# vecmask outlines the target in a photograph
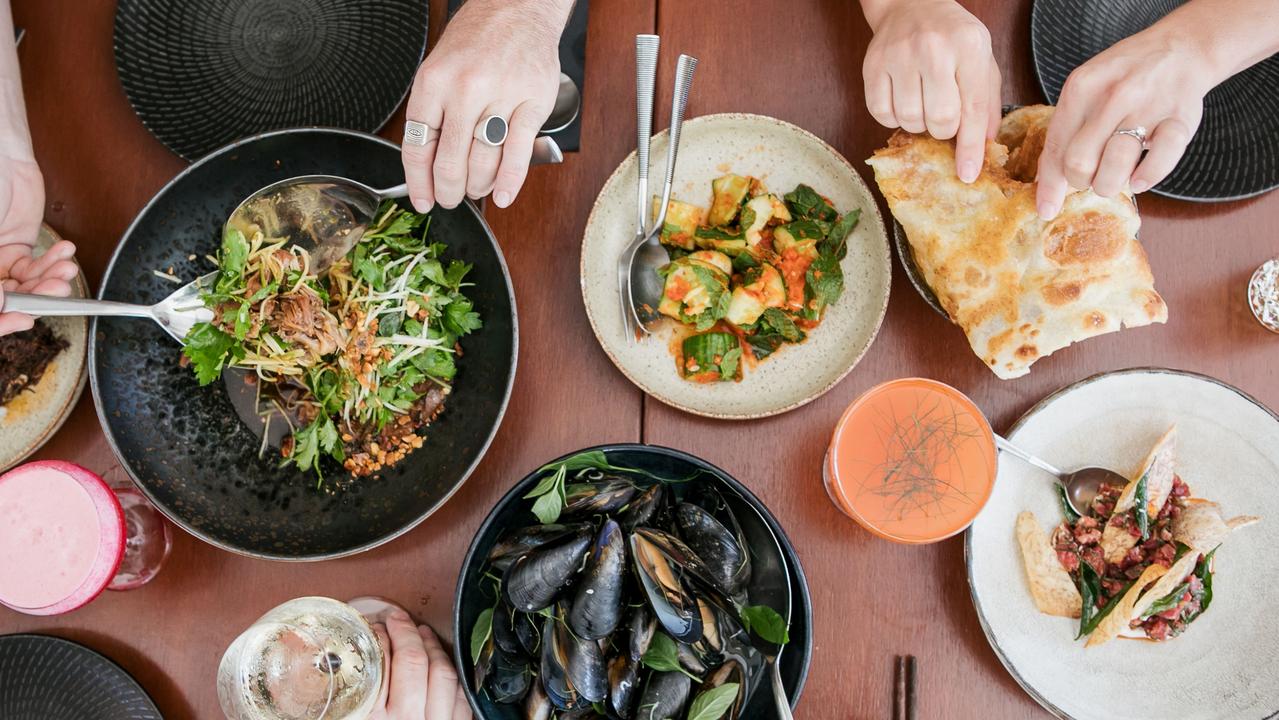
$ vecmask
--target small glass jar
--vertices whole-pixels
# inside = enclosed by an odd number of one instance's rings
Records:
[[[1254,316],[1261,325],[1272,332],[1279,333],[1279,258],[1265,261],[1252,275],[1248,288],[1248,304]]]

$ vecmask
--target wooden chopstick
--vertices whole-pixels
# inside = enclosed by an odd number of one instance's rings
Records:
[[[916,705],[917,689],[917,666],[915,657],[911,655],[901,656],[895,656],[894,677],[893,710],[893,720],[916,720],[917,714]]]

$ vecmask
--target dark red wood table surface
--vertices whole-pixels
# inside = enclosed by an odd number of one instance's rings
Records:
[[[1254,322],[1245,303],[1246,280],[1257,264],[1279,253],[1279,192],[1246,202],[1205,206],[1144,197],[1142,238],[1171,317],[1167,325],[1100,337],[1038,362],[1029,377],[1000,382],[974,358],[961,332],[930,311],[897,269],[888,313],[878,338],[857,369],[819,401],[779,417],[739,425],[689,416],[645,397],[612,366],[593,338],[577,292],[580,239],[593,198],[612,169],[633,149],[633,35],[657,31],[664,38],[659,98],[669,97],[675,55],[685,51],[701,58],[688,115],[742,110],[780,117],[820,136],[859,166],[889,135],[864,112],[860,66],[870,33],[853,0],[751,0],[748,12],[739,0],[607,0],[591,3],[582,149],[559,167],[535,169],[515,206],[487,213],[511,266],[522,332],[515,394],[498,437],[476,474],[436,515],[391,544],[356,557],[316,564],[275,564],[224,553],[178,530],[169,563],[154,582],[130,593],[111,593],[67,616],[41,619],[0,610],[0,633],[38,630],[72,638],[104,651],[137,677],[169,718],[219,718],[214,683],[217,661],[229,641],[265,610],[293,596],[381,594],[402,602],[435,627],[448,629],[456,574],[473,532],[499,496],[523,474],[560,453],[603,442],[643,441],[692,451],[734,474],[759,494],[787,529],[807,572],[814,600],[816,638],[812,670],[797,714],[802,718],[884,718],[890,715],[893,655],[911,653],[920,658],[920,718],[1025,718],[1045,715],[1005,672],[981,633],[967,590],[961,538],[922,548],[894,545],[870,536],[834,508],[823,491],[820,472],[823,450],[839,413],[868,386],[903,375],[931,376],[960,388],[985,408],[996,428],[1004,428],[1045,393],[1098,372],[1146,364],[1200,371],[1236,385],[1272,406],[1279,406],[1279,340]],[[79,244],[81,261],[94,289],[120,235],[144,203],[185,165],[149,135],[127,105],[112,63],[112,3],[71,0],[16,0],[15,23],[29,31],[19,51],[36,153],[46,177],[48,223]],[[1004,73],[1005,102],[1039,102],[1029,51],[1029,0],[968,0],[967,5],[989,26]],[[38,457],[66,459],[122,479],[86,391],[71,420]],[[435,2],[433,36],[443,20],[443,4]],[[388,124],[387,136],[398,139],[402,116]],[[658,100],[657,118],[667,114],[667,101]]]

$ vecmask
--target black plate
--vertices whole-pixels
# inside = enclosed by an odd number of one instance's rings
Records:
[[[186,0],[119,0],[114,27],[114,53],[118,75],[131,105],[146,127],[169,149],[191,161],[238,139],[264,131],[303,126],[340,127],[374,132],[386,123],[404,99],[426,48],[429,3],[419,0],[220,0],[211,3]]]
[[[1203,120],[1186,153],[1169,176],[1150,191],[1178,199],[1198,201],[1225,201],[1251,197],[1279,187],[1279,55],[1275,55],[1227,80],[1205,96]],[[1146,28],[1182,4],[1183,0],[1126,0],[1122,2],[1081,2],[1077,0],[1034,0],[1031,16],[1032,53],[1039,83],[1049,102],[1055,105],[1068,75],[1077,67],[1115,43]]]
[[[552,464],[579,452],[599,450],[604,452],[612,464],[648,471],[663,477],[682,478],[703,471],[697,482],[717,482],[727,494],[736,494],[756,510],[780,545],[789,569],[792,600],[790,641],[781,657],[780,672],[792,707],[797,703],[805,683],[811,659],[813,640],[811,595],[798,556],[784,531],[762,502],[740,482],[722,470],[692,455],[666,447],[637,444],[609,444],[581,450],[553,460]],[[480,527],[463,562],[454,601],[454,659],[462,677],[464,691],[476,716],[482,720],[514,720],[523,717],[520,705],[504,705],[495,703],[475,688],[473,664],[470,657],[469,639],[478,614],[492,605],[493,599],[480,589],[479,582],[489,551],[503,533],[510,528],[537,523],[536,517],[531,513],[531,501],[523,498],[542,477],[542,472],[534,471],[519,482],[499,501]],[[776,715],[771,688],[764,676],[741,720],[772,720]],[[750,519],[742,519],[744,532],[751,536]]]
[[[0,718],[7,720],[162,720],[162,716],[144,690],[126,671],[104,656],[80,644],[56,637],[32,634],[0,635]]]
[[[95,404],[112,449],[138,486],[171,520],[207,542],[239,553],[273,559],[322,559],[359,552],[390,540],[426,518],[462,484],[485,452],[504,414],[515,372],[517,334],[513,293],[504,259],[482,216],[467,202],[453,210],[434,210],[430,238],[448,244],[448,255],[473,264],[468,292],[485,327],[464,339],[457,382],[440,418],[428,428],[425,445],[391,469],[335,493],[317,490],[314,474],[279,468],[271,455],[258,459],[259,442],[237,416],[222,382],[199,388],[190,369],[179,367],[180,346],[151,321],[100,318],[90,334],[90,371]],[[192,279],[212,269],[204,255],[215,252],[225,218],[245,196],[264,185],[291,176],[316,173],[344,175],[382,188],[403,181],[398,147],[382,139],[350,131],[306,129],[265,134],[225,148],[192,165],[163,188],[128,228],[108,267],[100,298],[150,304],[177,289],[152,271],[171,268],[178,277]],[[328,474],[342,476],[335,463]]]

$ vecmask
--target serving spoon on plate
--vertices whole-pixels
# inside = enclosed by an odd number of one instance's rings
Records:
[[[359,240],[384,200],[408,197],[407,183],[380,190],[345,177],[326,175],[307,175],[284,179],[261,188],[240,203],[227,220],[226,227],[243,229],[257,224],[266,236],[286,240],[307,250],[311,257],[311,268],[317,275],[322,274],[335,262],[346,255]],[[2,309],[7,312],[19,312],[39,317],[68,316],[128,317],[151,318],[180,343],[197,323],[212,321],[213,313],[200,299],[201,290],[211,287],[218,273],[214,271],[199,277],[152,306],[103,300],[44,296],[6,292]],[[535,142],[530,165],[557,164],[563,161],[562,151],[550,137],[539,137]]]
[[[1065,498],[1077,515],[1085,515],[1103,483],[1122,487],[1128,483],[1128,479],[1116,472],[1108,469],[1094,466],[1080,468],[1070,472],[1065,472],[1015,445],[998,434],[993,434],[994,440],[998,448],[1023,461],[1054,476],[1065,490]]]

